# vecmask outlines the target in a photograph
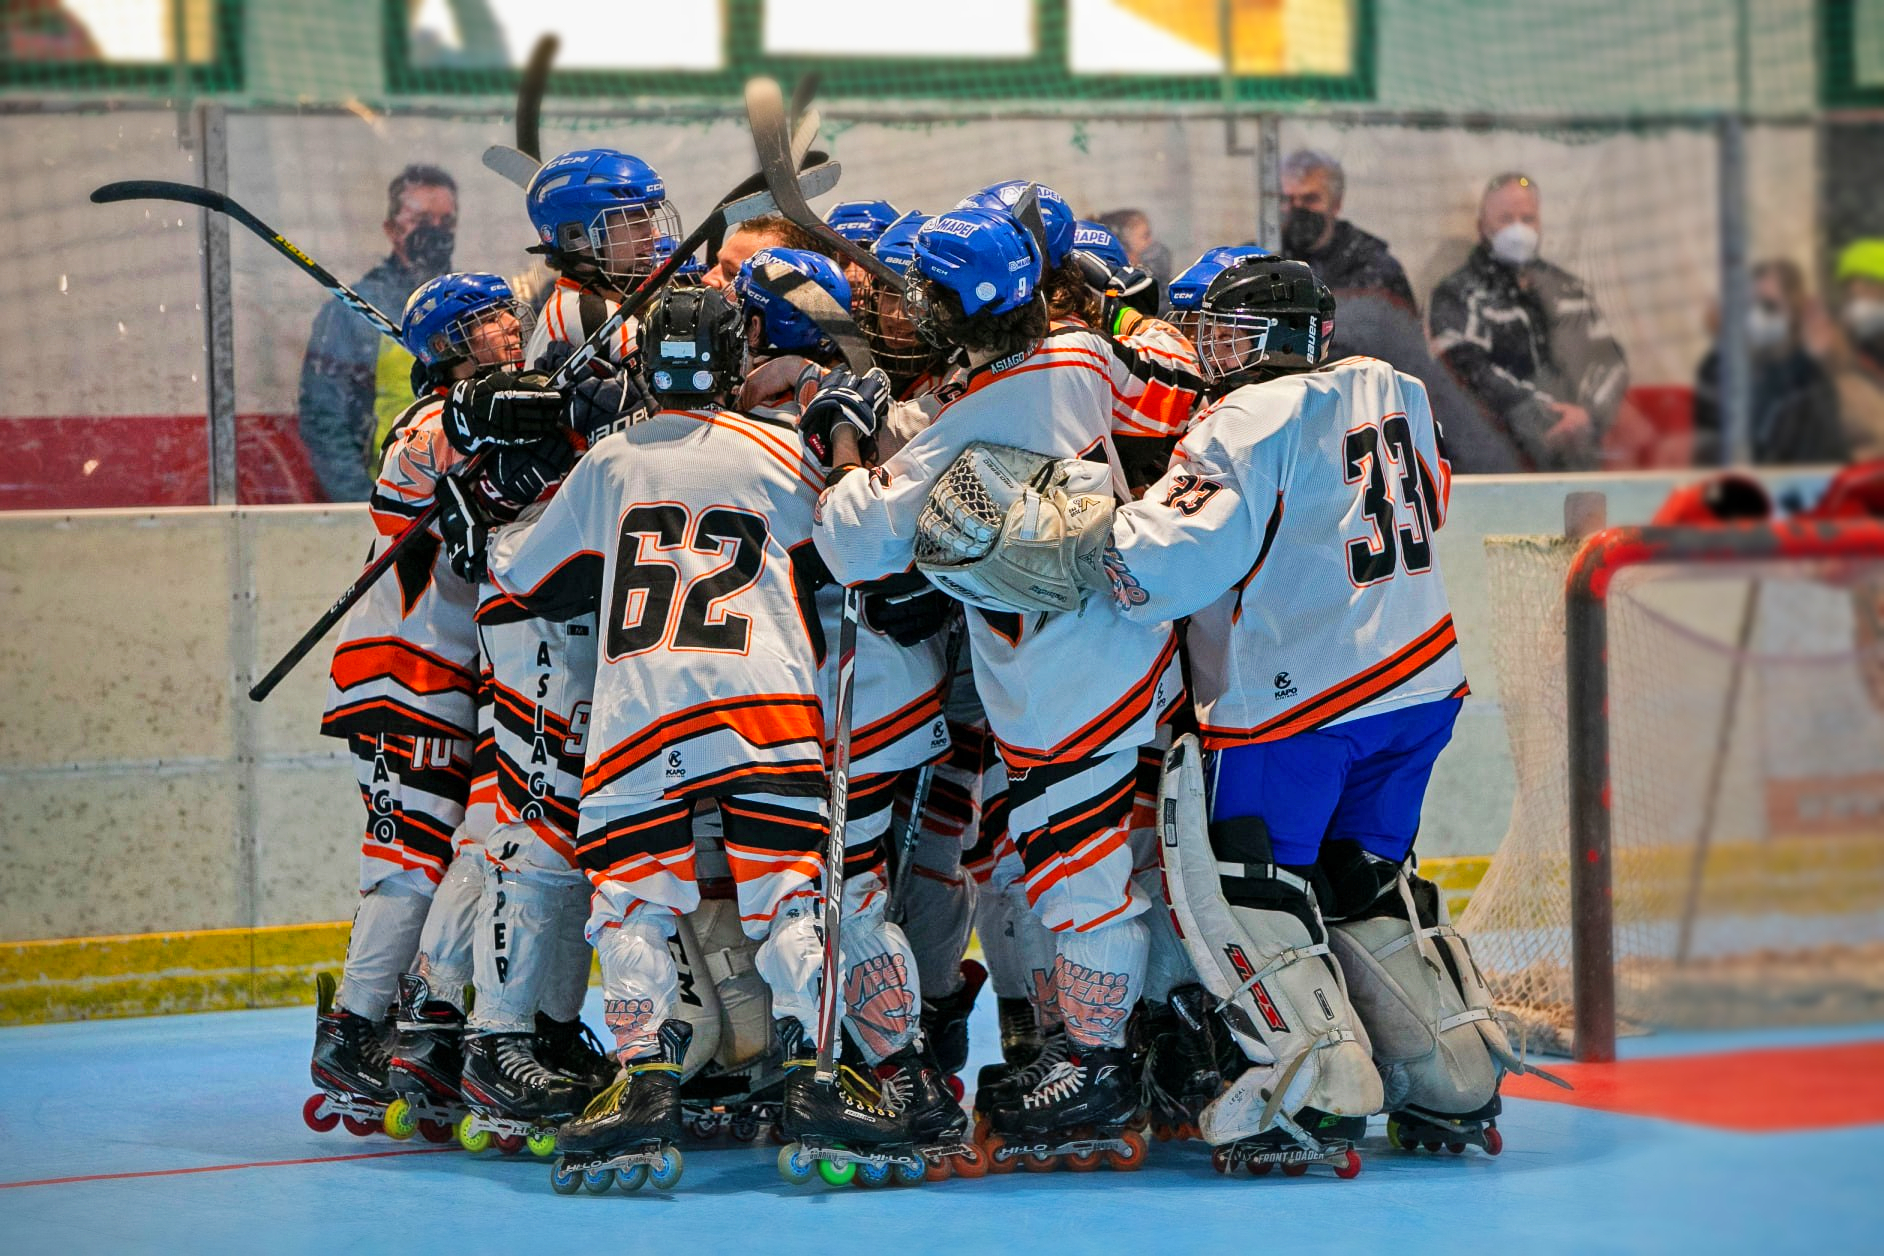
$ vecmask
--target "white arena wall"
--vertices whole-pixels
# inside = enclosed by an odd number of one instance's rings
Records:
[[[328,647],[322,647],[261,706],[247,701],[245,691],[357,571],[369,538],[363,507],[333,507],[0,513],[0,939],[8,941],[297,924],[345,919],[351,914],[361,805],[343,744],[317,735]],[[1473,691],[1429,792],[1420,848],[1427,855],[1489,855],[1505,832],[1514,786],[1491,652],[1482,540],[1488,534],[1560,532],[1565,494],[1587,489],[1606,493],[1611,523],[1645,522],[1678,479],[1644,476],[1466,477],[1457,482],[1440,550]],[[1776,492],[1824,480],[1823,472],[1769,477]]]

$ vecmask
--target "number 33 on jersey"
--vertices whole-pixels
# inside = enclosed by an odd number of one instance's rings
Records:
[[[1433,538],[1444,521],[1451,480],[1422,384],[1374,358],[1353,358],[1236,390],[1207,410],[1179,444],[1167,475],[1140,500],[1119,508],[1113,528],[1115,554],[1108,557],[1123,614],[1145,622],[1189,616],[1192,674],[1206,745],[1213,748],[1273,740],[1348,720],[1467,692]]]

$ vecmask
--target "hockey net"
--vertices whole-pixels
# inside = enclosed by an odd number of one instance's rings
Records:
[[[1710,560],[1621,568],[1606,597],[1610,851],[1617,1030],[1849,1021],[1884,1014],[1884,561],[1873,559]],[[1570,759],[1566,671],[1566,582],[1578,541],[1524,536],[1486,538],[1495,661],[1517,777],[1509,831],[1460,921],[1503,1008],[1519,1018],[1533,1046],[1568,1051],[1573,1016]]]

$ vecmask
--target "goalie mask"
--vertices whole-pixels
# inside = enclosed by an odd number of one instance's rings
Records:
[[[506,280],[490,273],[450,273],[428,281],[413,292],[403,311],[399,341],[433,377],[443,375],[468,358],[481,369],[500,367],[521,368],[534,317],[528,305],[517,299]]]
[[[684,409],[720,406],[739,381],[744,349],[739,315],[719,290],[702,287],[669,288],[647,316],[640,336],[650,390],[662,407]]]
[[[615,283],[629,287],[652,274],[680,236],[678,215],[666,199],[664,182],[647,162],[617,150],[597,148],[568,152],[544,164],[532,178],[526,194],[527,209],[542,243],[535,251],[588,264]]]
[[[1326,360],[1334,326],[1334,298],[1305,262],[1254,256],[1233,262],[1213,279],[1204,293],[1198,322],[1197,349],[1214,393],[1220,395],[1237,387],[1288,372],[1313,369]]]

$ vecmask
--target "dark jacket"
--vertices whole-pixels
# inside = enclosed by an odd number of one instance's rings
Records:
[[[1334,291],[1338,300],[1344,292],[1382,292],[1403,302],[1416,313],[1417,305],[1404,269],[1391,253],[1387,242],[1360,229],[1345,220],[1338,220],[1328,245],[1299,259],[1308,263],[1321,281]]]
[[[336,301],[327,302],[315,319],[303,363],[297,399],[300,435],[321,488],[329,501],[364,501],[369,497],[377,465],[378,385],[380,354],[393,346],[366,321]],[[405,267],[389,255],[354,284],[355,291],[397,323],[410,293],[430,276]],[[399,399],[402,407],[412,399],[408,388]]]
[[[1842,463],[1848,455],[1839,413],[1837,391],[1830,377],[1812,357],[1795,346],[1785,356],[1754,359],[1752,390],[1752,444],[1754,461],[1760,465]],[[1704,466],[1722,463],[1724,443],[1719,351],[1718,346],[1708,352],[1697,372],[1694,401],[1695,463]]]
[[[1433,292],[1428,323],[1433,351],[1494,424],[1504,429],[1533,469],[1578,470],[1597,466],[1601,433],[1609,427],[1629,383],[1625,356],[1584,285],[1562,269],[1539,259],[1519,268],[1497,260],[1481,241],[1464,266],[1441,282]],[[1579,404],[1590,413],[1597,431],[1576,447],[1557,450],[1546,444],[1544,435],[1558,420],[1553,403]]]

